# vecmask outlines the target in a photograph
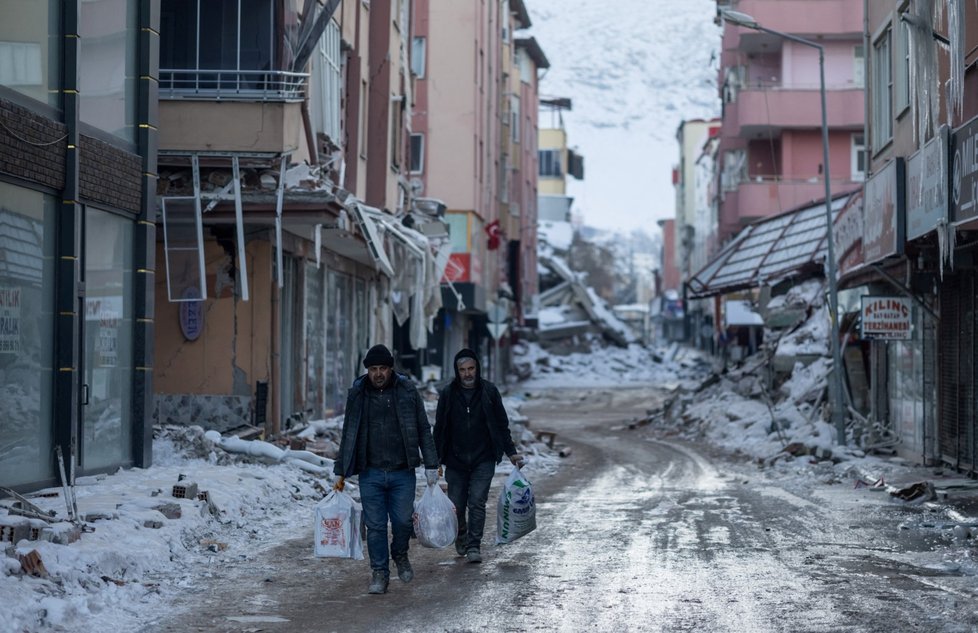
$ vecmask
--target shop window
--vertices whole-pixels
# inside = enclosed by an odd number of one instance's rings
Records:
[[[83,330],[84,345],[82,385],[83,423],[81,443],[81,466],[87,470],[98,469],[132,463],[131,423],[132,357],[132,282],[132,252],[133,222],[126,218],[88,207],[85,213],[85,232],[84,270],[86,291]]]
[[[0,322],[0,394],[0,483],[6,486],[15,486],[53,477],[52,450],[53,446],[52,423],[54,339],[55,227],[58,202],[54,197],[0,182]]]

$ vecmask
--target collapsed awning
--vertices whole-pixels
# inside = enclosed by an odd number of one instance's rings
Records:
[[[821,271],[826,253],[826,214],[824,201],[761,220],[746,227],[730,242],[700,271],[693,276],[687,284],[690,298],[703,298],[770,284],[809,271]],[[853,194],[847,193],[834,198],[832,202],[833,220]]]

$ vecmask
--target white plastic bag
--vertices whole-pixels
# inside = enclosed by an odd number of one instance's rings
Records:
[[[441,488],[436,484],[427,486],[420,499],[415,502],[413,521],[415,533],[419,543],[423,546],[433,548],[442,548],[451,545],[456,538],[458,526],[455,506]]]
[[[349,558],[360,560],[364,558],[360,526],[362,514],[361,505],[347,493],[333,490],[315,507],[315,514],[314,547],[316,557],[326,557]]]
[[[502,544],[509,543],[527,534],[536,528],[535,513],[535,500],[531,484],[523,475],[518,467],[514,467],[503,486],[497,506],[497,527],[496,544]]]

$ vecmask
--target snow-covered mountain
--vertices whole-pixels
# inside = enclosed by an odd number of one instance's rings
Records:
[[[720,43],[720,29],[713,23],[715,0],[614,0],[608,3],[583,0],[526,0],[533,25],[527,33],[537,38],[551,64],[540,85],[543,96],[570,97],[574,109],[562,115],[570,143],[585,156],[585,181],[571,181],[569,194],[575,196],[575,211],[581,214],[586,225],[628,231],[637,227],[657,232],[656,220],[673,216],[675,196],[670,173],[679,156],[675,133],[682,119],[717,117],[720,108],[716,88],[716,64]],[[550,114],[541,113],[540,127],[551,126]]]

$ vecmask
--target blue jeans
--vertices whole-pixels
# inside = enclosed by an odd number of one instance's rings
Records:
[[[479,550],[484,531],[486,516],[486,505],[491,484],[495,471],[495,462],[485,461],[475,465],[470,469],[448,467],[444,476],[448,485],[448,496],[455,506],[458,520],[458,538],[463,539],[464,551]]]
[[[359,484],[364,521],[367,529],[367,544],[371,569],[389,574],[389,561],[391,557],[396,559],[407,554],[411,535],[413,531],[412,515],[416,489],[416,477],[413,469],[386,471],[378,469],[367,469],[359,474]],[[392,535],[389,551],[387,541],[389,520]]]

